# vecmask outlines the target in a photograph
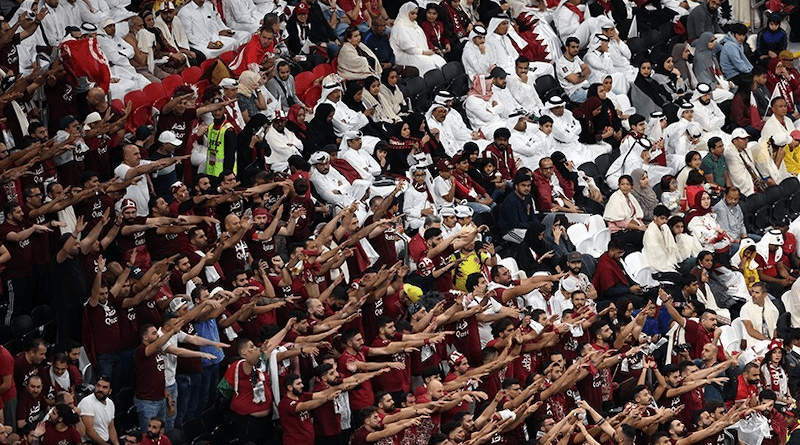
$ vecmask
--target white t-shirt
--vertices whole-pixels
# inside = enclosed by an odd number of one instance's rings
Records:
[[[453,183],[451,182],[455,180],[452,176],[450,180],[446,180],[440,176],[438,176],[433,179],[433,196],[434,202],[439,210],[442,206],[453,203],[447,202],[444,198],[450,191]]]
[[[164,352],[165,374],[165,380],[166,386],[170,386],[176,383],[176,379],[177,355],[165,352],[171,346],[178,347],[179,343],[184,341],[187,335],[184,331],[179,331],[174,335],[170,337],[170,339],[160,348]],[[158,331],[159,336],[163,335],[163,334],[160,328]]]
[[[129,198],[135,201],[137,206],[137,216],[146,217],[149,215],[149,210],[148,206],[150,195],[148,185],[146,178],[144,178],[139,181],[128,186],[124,198]],[[115,167],[114,174],[122,180],[124,180],[129,170],[133,168],[124,163],[123,163]],[[122,200],[116,203],[116,211],[119,212],[121,207]],[[152,162],[148,160],[140,160],[140,165],[146,165]]]
[[[583,62],[577,55],[571,61],[562,55],[557,61],[556,72],[559,82],[567,94],[571,95],[576,91],[581,88],[586,81],[582,82],[578,84],[574,84],[567,80],[567,76],[571,74],[578,74],[582,73],[581,66]]]
[[[93,426],[96,433],[105,441],[109,441],[109,434],[108,427],[110,423],[114,418],[115,412],[114,402],[110,398],[106,398],[104,403],[98,400],[94,394],[90,394],[84,398],[79,402],[78,407],[81,411],[81,417],[87,416],[93,418]],[[84,441],[92,440],[87,435],[84,435]]]

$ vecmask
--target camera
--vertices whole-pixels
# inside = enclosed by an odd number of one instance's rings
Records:
[[[676,346],[675,349],[676,352],[687,352],[691,349],[691,345],[687,343],[683,343]]]

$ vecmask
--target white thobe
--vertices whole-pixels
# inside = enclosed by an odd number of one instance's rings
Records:
[[[233,37],[226,37],[219,35],[220,31],[231,29],[222,22],[221,18],[210,2],[206,1],[200,8],[193,1],[183,5],[178,14],[189,42],[193,48],[202,52],[208,58],[214,58],[223,53],[237,49],[242,44],[249,40],[250,34],[236,30]],[[222,47],[218,49],[208,49],[208,43],[222,41]]]
[[[266,159],[266,163],[273,166],[273,171],[283,171],[288,165],[288,159],[293,155],[301,155],[303,148],[303,144],[295,134],[288,129],[284,129],[283,133],[277,131],[271,125],[265,136],[266,141],[269,145],[271,149],[271,154]]]
[[[252,0],[222,0],[222,7],[227,23],[231,24],[231,28],[235,30],[240,30],[246,32],[251,35],[257,31],[261,25],[260,21],[264,14],[260,14]]]

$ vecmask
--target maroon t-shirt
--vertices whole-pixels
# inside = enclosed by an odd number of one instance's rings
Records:
[[[379,267],[384,265],[388,267],[396,263],[398,258],[393,235],[389,233],[383,233],[373,238],[368,238],[368,241],[379,255],[379,259],[376,261],[375,266]],[[374,222],[374,215],[369,215],[364,222],[364,226],[368,226]]]
[[[279,412],[280,422],[283,429],[283,445],[314,445],[315,439],[314,427],[311,415],[309,411],[297,411],[297,404],[308,401],[312,398],[311,393],[303,393],[298,400],[294,400],[288,397],[284,397],[279,404]]]
[[[12,377],[12,382],[10,388],[4,393],[0,395],[2,401],[12,400],[17,394],[16,385],[14,381],[14,358],[6,348],[0,345],[0,380],[6,376],[11,375]]]
[[[179,357],[177,359],[177,368],[176,373],[181,374],[191,374],[200,373],[202,370],[202,359],[198,357]],[[193,323],[186,323],[181,330],[188,335],[197,335],[197,331],[196,331]],[[185,342],[181,347],[192,350],[199,350],[199,347]]]
[[[136,388],[135,396],[142,400],[158,401],[165,399],[165,367],[164,358],[160,349],[155,353],[149,356],[145,354],[146,345],[140,343],[135,352]]]
[[[41,439],[40,445],[79,445],[83,442],[80,433],[75,428],[70,426],[62,432],[57,431],[54,424],[51,422],[45,422],[46,426],[45,432]]]
[[[138,346],[139,340],[139,324],[135,307],[122,308],[122,303],[126,297],[120,296],[112,296],[114,304],[117,309],[118,314],[119,334],[120,338],[119,343],[120,350],[134,349]]]
[[[172,112],[162,114],[158,120],[157,135],[165,131],[171,131],[175,133],[176,137],[182,141],[182,145],[176,148],[176,155],[180,156],[188,153],[186,146],[192,122],[197,119],[196,109],[192,108],[187,108],[182,115],[178,115]]]
[[[176,233],[158,234],[156,230],[149,230],[146,237],[147,241],[148,249],[150,253],[152,262],[159,261],[181,251],[181,246],[189,244],[188,237],[185,233]]]
[[[407,353],[401,352],[387,356],[383,356],[373,357],[372,361],[379,362],[396,362],[405,364],[406,366],[404,370],[391,369],[379,378],[373,380],[373,386],[375,390],[390,392],[409,392],[411,387],[411,375],[410,373],[411,369]],[[371,346],[375,348],[380,348],[385,347],[392,342],[389,340],[385,340],[380,337],[376,337]],[[396,333],[392,341],[402,341],[402,334]]]
[[[51,262],[50,245],[50,234],[46,233],[33,233],[30,238],[32,253],[32,265],[43,265]],[[56,219],[54,214],[46,214],[40,215],[34,218],[28,217],[32,209],[23,204],[22,209],[29,224],[46,225],[51,221]]]
[[[113,208],[115,203],[109,196],[98,193],[81,202],[77,203],[73,206],[76,217],[83,216],[86,227],[83,234],[88,234],[100,221],[105,210],[109,208]],[[110,228],[111,224],[108,224],[104,229],[102,235],[104,236]]]
[[[336,412],[335,401],[328,401],[313,411],[314,423],[314,428],[316,436],[333,436],[341,433],[341,415]],[[315,382],[314,392],[320,392],[328,389],[331,387],[326,383],[317,379]]]
[[[85,306],[89,324],[90,328],[91,326],[95,354],[106,354],[120,351],[121,342],[119,317],[120,313],[110,301],[105,304],[98,304],[93,307],[87,302]]]
[[[25,358],[24,352],[19,352],[14,358],[14,381],[17,388],[23,390],[26,386],[28,378],[33,375],[39,375],[39,370],[40,366],[35,364],[29,364]]]
[[[4,278],[19,278],[29,276],[32,274],[33,249],[31,236],[27,239],[17,242],[13,242],[7,239],[9,233],[14,232],[20,232],[26,229],[30,225],[23,225],[21,226],[13,224],[7,219],[0,227],[0,237],[9,251],[13,260],[4,264],[5,268],[3,272]]]
[[[447,329],[455,332],[450,336],[452,345],[460,352],[466,356],[470,364],[475,364],[482,363],[481,342],[478,327],[478,323],[475,315],[462,319],[448,325]]]
[[[111,162],[109,148],[111,137],[106,134],[102,134],[95,137],[84,139],[90,151],[85,155],[85,169],[97,172],[102,180],[111,177],[113,170],[111,166]]]
[[[228,274],[238,269],[245,270],[248,263],[249,251],[247,244],[244,240],[240,240],[230,248],[223,251],[220,256],[219,263],[222,268],[222,270],[226,272],[226,277],[229,278]]]
[[[276,247],[273,236],[265,240],[259,240],[259,233],[264,230],[253,227],[248,231],[244,237],[249,248],[249,251],[255,261],[262,260],[268,261],[275,255]]]
[[[27,424],[37,422],[42,419],[46,405],[44,397],[44,392],[40,393],[38,397],[33,397],[26,391],[22,391],[19,395],[17,409],[17,421],[23,420]],[[43,383],[43,392],[44,390],[44,381]]]
[[[141,246],[146,246],[146,236],[147,230],[138,230],[140,231],[135,231],[127,235],[123,235],[121,231],[116,239],[120,249],[124,253]],[[145,225],[147,218],[137,216],[130,222],[123,220],[122,228],[129,225]]]
[[[352,411],[357,411],[363,408],[374,404],[374,397],[371,380],[367,380],[354,389],[349,392],[349,400]],[[346,349],[338,359],[338,371],[343,379],[354,374],[347,368],[347,364],[351,362],[366,362],[365,356],[368,356],[369,347],[364,346],[354,354],[350,354]]]

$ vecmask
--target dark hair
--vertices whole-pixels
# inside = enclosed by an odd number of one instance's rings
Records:
[[[719,137],[715,136],[710,138],[709,138],[707,142],[707,147],[708,145],[709,150],[715,147],[718,142],[722,142],[722,139]]]
[[[669,217],[671,213],[669,209],[665,206],[661,204],[659,204],[653,209],[653,213],[654,217],[656,216],[665,217]]]
[[[689,165],[692,160],[695,156],[700,156],[699,152],[694,150],[690,150],[685,156],[685,165]]]
[[[502,127],[495,130],[493,136],[494,139],[500,138],[504,138],[506,139],[510,138],[511,134],[509,129],[504,127]]]
[[[293,386],[294,382],[302,378],[299,375],[295,373],[291,373],[284,378],[284,387]]]
[[[729,30],[732,34],[747,35],[747,26],[741,23],[734,23],[729,26]]]
[[[361,332],[357,329],[352,329],[352,328],[347,330],[342,334],[341,341],[343,344],[347,344],[350,341],[357,335]]]
[[[565,48],[570,46],[571,43],[577,43],[580,47],[580,41],[577,37],[573,36],[571,36],[567,38],[564,43]]]
[[[467,276],[465,287],[468,292],[472,292],[478,284],[480,279],[483,275],[479,272],[475,272]]]
[[[547,123],[553,123],[553,119],[551,116],[547,115],[544,115],[540,117],[538,121],[539,126],[541,126]]]
[[[441,228],[437,228],[433,227],[428,229],[424,231],[424,237],[425,241],[427,241],[438,236],[442,234]]]
[[[352,36],[352,35],[357,32],[361,33],[360,32],[357,26],[349,26],[345,31],[344,36],[345,40],[349,40]]]
[[[625,175],[621,175],[618,181],[618,184],[621,184],[622,180],[626,180],[632,185],[633,183],[633,179],[631,175],[623,174]]]

